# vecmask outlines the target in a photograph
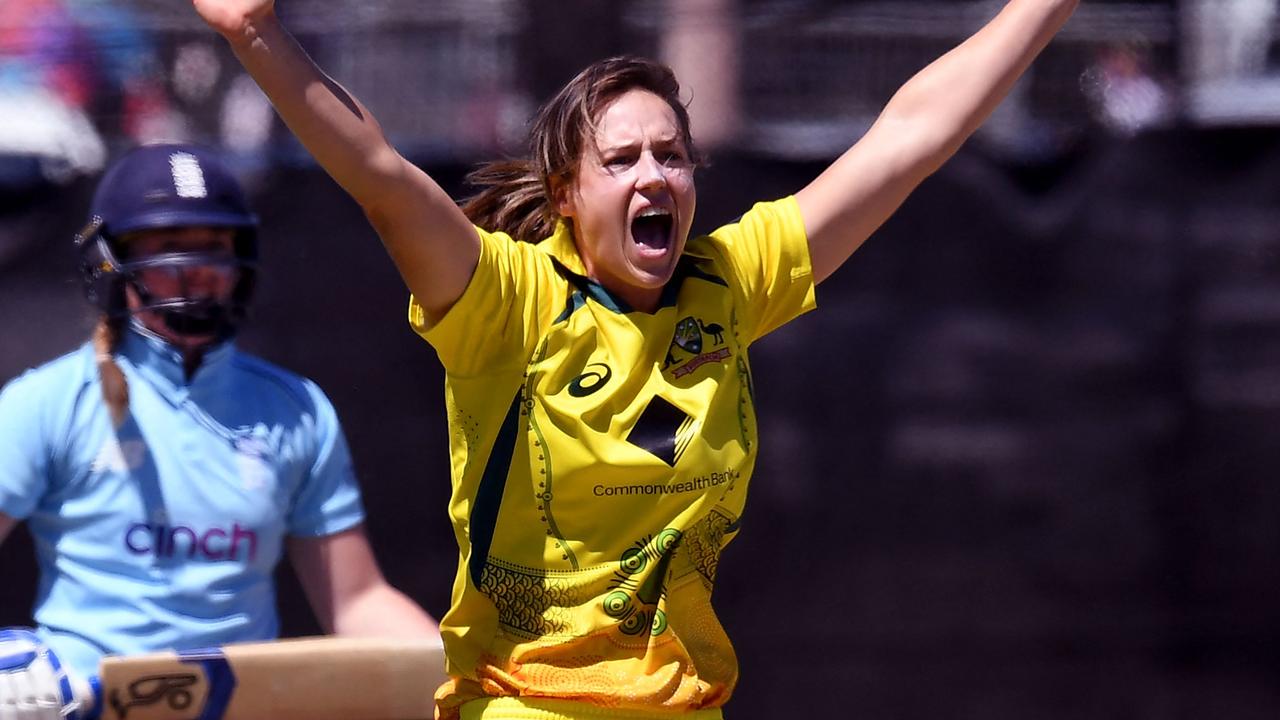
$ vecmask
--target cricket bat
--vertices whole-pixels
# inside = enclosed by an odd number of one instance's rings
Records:
[[[431,720],[434,716],[434,692],[445,681],[444,654],[439,639],[400,639],[319,637],[226,645],[208,649],[103,658],[100,669],[102,719],[115,720]]]

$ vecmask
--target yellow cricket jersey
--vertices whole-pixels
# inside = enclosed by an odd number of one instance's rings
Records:
[[[758,204],[738,221],[690,241],[656,313],[633,311],[587,277],[566,225],[536,246],[482,231],[479,265],[463,296],[433,328],[411,298],[410,322],[436,349],[446,371],[453,488],[450,511],[461,556],[450,609],[441,622],[452,680],[437,693],[440,717],[590,717],[607,707],[609,716],[644,718],[719,708],[728,698],[738,677],[735,653],[711,606],[719,553],[737,532],[758,443],[747,348],[753,341],[814,306],[814,286],[803,224],[795,198]]]

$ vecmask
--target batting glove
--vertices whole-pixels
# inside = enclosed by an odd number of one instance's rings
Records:
[[[0,628],[0,720],[86,720],[89,703],[77,698],[92,698],[92,691],[87,683],[75,679],[61,663],[54,651],[45,645],[29,628]]]

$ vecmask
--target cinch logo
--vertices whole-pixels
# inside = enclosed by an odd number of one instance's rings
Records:
[[[169,526],[164,524],[134,523],[125,531],[124,544],[129,551],[136,555],[151,555],[162,558],[168,558],[184,556],[189,559],[224,560],[240,558],[245,550],[244,559],[248,561],[256,560],[257,536],[253,530],[244,528],[237,523],[229,530],[216,527],[210,528],[202,533],[188,526]]]

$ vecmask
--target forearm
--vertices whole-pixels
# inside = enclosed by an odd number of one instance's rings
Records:
[[[389,636],[408,637],[419,636],[434,637],[439,635],[438,624],[421,607],[399,591],[387,584],[381,583],[366,590],[350,600],[335,614],[332,632],[339,635],[360,636]]]
[[[362,205],[376,202],[380,189],[402,184],[400,158],[387,141],[377,121],[368,110],[319,68],[281,24],[273,12],[246,22],[239,32],[224,35],[238,59],[266,94],[285,123],[325,170]]]
[[[831,274],[897,209],[913,189],[951,157],[1003,99],[1020,76],[1073,12],[1079,0],[1011,0],[1000,14],[969,39],[925,68],[899,89],[870,130],[814,181],[797,193],[809,238],[814,277],[819,283]]]
[[[890,126],[893,133],[907,131],[918,140],[921,152],[910,159],[921,165],[917,170],[926,175],[946,161],[987,118],[1007,95],[1019,78],[1070,17],[1079,0],[1011,0],[994,19],[960,45],[936,60],[903,85],[886,106],[876,124]]]
[[[305,538],[295,537],[289,540],[289,556],[304,591],[320,625],[326,632],[347,635],[430,635],[438,633],[436,622],[418,605],[387,582],[379,569],[362,525],[331,535]]]
[[[269,7],[245,10],[245,5],[227,2],[225,7],[215,2],[200,6],[207,21],[227,39],[240,62],[267,95],[281,118],[329,175],[362,207],[387,249],[410,290],[432,313],[443,314],[459,297],[469,281],[479,255],[479,241],[472,226],[448,194],[422,170],[401,156],[390,144],[373,115],[349,93],[323,73],[286,30]]]

